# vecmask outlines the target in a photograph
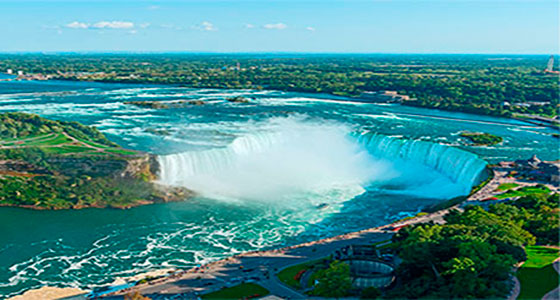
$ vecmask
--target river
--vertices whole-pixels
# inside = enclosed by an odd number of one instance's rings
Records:
[[[160,268],[186,268],[250,250],[284,246],[380,225],[416,213],[423,207],[466,192],[475,184],[484,162],[527,158],[534,154],[545,160],[559,159],[558,140],[549,135],[554,131],[513,120],[401,106],[361,103],[332,96],[270,91],[195,89],[169,86],[50,81],[0,81],[0,112],[15,111],[35,113],[47,118],[76,121],[97,127],[110,139],[124,147],[158,154],[162,167],[160,182],[191,187],[201,195],[185,202],[151,205],[126,210],[90,209],[70,211],[38,211],[0,207],[0,299],[41,285],[68,286],[89,289],[113,282],[116,278]],[[463,130],[487,132],[504,137],[504,143],[489,147],[471,147],[459,134]],[[205,105],[184,105],[178,108],[152,109],[123,103],[127,101],[161,101],[172,104],[183,100],[203,100]],[[234,96],[251,98],[250,103],[235,103],[224,100]]]

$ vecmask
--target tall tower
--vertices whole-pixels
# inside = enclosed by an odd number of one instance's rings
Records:
[[[558,71],[553,70],[554,66],[554,57],[552,54],[549,59],[547,64],[547,68],[544,71],[545,74],[560,74],[560,72]]]
[[[546,67],[545,72],[551,72],[553,71],[554,61],[554,57],[555,56],[551,55],[548,61],[547,68]]]

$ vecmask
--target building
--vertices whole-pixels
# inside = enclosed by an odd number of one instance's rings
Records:
[[[19,76],[23,76],[24,74],[24,72],[20,70],[18,71],[17,72],[18,77]]]
[[[560,182],[560,161],[543,161],[539,159],[535,154],[530,159],[526,160],[515,160],[515,166],[518,172],[525,177],[533,178],[536,180],[557,184]]]
[[[366,91],[361,94],[360,98],[365,99],[372,100],[372,102],[395,103],[400,103],[404,101],[410,101],[411,99],[409,96],[405,95],[401,95],[394,91],[382,90],[384,91]]]
[[[354,289],[361,290],[369,287],[382,288],[386,288],[395,280],[395,276],[394,272],[395,268],[389,261],[390,259],[386,259],[380,254],[378,249],[374,246],[368,245],[349,245],[334,252],[332,258],[346,262],[350,266],[350,270],[352,282],[352,286]]]
[[[13,74],[13,70],[11,69],[7,69],[7,72],[5,73],[9,74]]]

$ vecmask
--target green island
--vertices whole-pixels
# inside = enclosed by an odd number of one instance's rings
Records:
[[[196,106],[205,104],[205,102],[200,100],[181,100],[169,103],[158,101],[127,101],[123,103],[125,104],[134,105],[139,107],[155,109],[179,108],[191,105],[196,105]]]
[[[241,96],[236,96],[234,97],[226,98],[227,101],[235,103],[248,103],[249,101],[250,100],[246,98]]]
[[[463,132],[459,135],[470,140],[473,146],[489,146],[498,144],[502,142],[503,138],[499,136],[493,135],[489,133],[475,132]]]
[[[82,54],[78,56],[70,54],[47,55],[43,54],[0,54],[0,70],[11,69],[20,70],[34,79],[82,80],[86,81],[171,84],[195,88],[263,89],[311,93],[321,93],[347,97],[359,98],[370,92],[393,91],[406,96],[401,103],[405,105],[496,116],[528,118],[540,117],[545,123],[556,124],[557,108],[560,98],[557,76],[542,72],[549,57],[542,55],[523,56],[509,55],[504,56],[488,55],[328,55],[285,54],[276,56],[253,54],[249,55],[215,54],[202,55],[190,54]]]
[[[95,128],[84,126],[76,122],[70,122],[50,120],[35,115],[22,113],[2,113],[0,117],[0,206],[16,206],[37,209],[59,209],[97,207],[127,208],[138,205],[184,199],[190,195],[190,191],[184,189],[160,187],[151,182],[155,177],[157,166],[153,157],[148,154],[122,148],[109,140]]]

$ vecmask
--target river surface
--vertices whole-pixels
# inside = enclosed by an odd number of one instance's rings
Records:
[[[362,103],[331,96],[269,91],[195,89],[167,86],[48,81],[42,82],[23,82],[0,82],[0,112],[15,111],[35,113],[47,118],[76,121],[97,127],[110,139],[124,147],[158,154],[162,166],[160,181],[166,184],[186,186],[197,191],[200,196],[184,202],[152,205],[125,210],[91,209],[72,211],[36,211],[14,208],[0,208],[0,299],[43,285],[79,287],[89,289],[111,283],[116,279],[159,268],[186,268],[250,250],[284,246],[380,225],[418,212],[421,208],[467,192],[478,180],[485,161],[491,162],[527,158],[534,154],[545,160],[558,160],[558,140],[550,136],[551,130],[512,120],[400,106]],[[488,132],[504,137],[503,144],[489,147],[471,147],[459,134],[463,130]],[[204,105],[164,109],[141,108],[124,101],[162,101],[169,104],[183,100],[203,100]],[[233,96],[251,97],[251,103],[234,103],[224,100]]]

